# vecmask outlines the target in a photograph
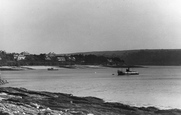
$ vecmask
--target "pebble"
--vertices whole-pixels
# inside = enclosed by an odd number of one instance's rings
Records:
[[[93,115],[95,114],[89,113],[86,115]]]

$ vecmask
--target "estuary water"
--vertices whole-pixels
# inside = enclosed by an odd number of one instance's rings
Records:
[[[83,69],[61,69],[57,71],[48,71],[45,69],[32,70],[22,71],[1,71],[1,76],[9,81],[9,83],[3,86],[19,87],[23,87],[31,90],[44,91],[56,92],[67,93],[72,94],[76,96],[93,96],[98,97],[110,102],[119,102],[125,104],[136,106],[153,106],[157,107],[161,109],[165,109],[176,108],[181,109],[181,66],[149,66],[145,68],[135,68],[132,70],[138,71],[141,75],[129,76],[117,76],[117,68],[107,68],[93,69],[89,68]]]

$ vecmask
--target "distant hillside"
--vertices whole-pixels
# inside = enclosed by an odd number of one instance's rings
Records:
[[[116,51],[107,51],[93,52],[89,52],[77,53],[79,54],[83,54],[87,55],[92,54],[101,56],[112,57],[118,57],[125,61],[127,63],[125,64],[134,65],[181,65],[181,49],[156,49],[152,50],[134,50]]]

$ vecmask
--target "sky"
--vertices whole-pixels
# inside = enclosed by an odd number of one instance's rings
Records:
[[[19,52],[26,51],[30,53],[35,53],[35,54],[52,52],[59,53],[73,53],[77,52],[100,51],[128,50],[139,49],[181,49],[181,0],[0,0],[0,50],[4,50],[7,52]]]

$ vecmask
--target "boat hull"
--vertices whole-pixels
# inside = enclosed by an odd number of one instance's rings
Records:
[[[52,71],[59,70],[54,68],[49,68],[47,70]]]
[[[139,73],[135,71],[124,72],[122,71],[118,71],[118,75],[139,75]]]

